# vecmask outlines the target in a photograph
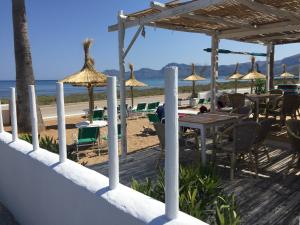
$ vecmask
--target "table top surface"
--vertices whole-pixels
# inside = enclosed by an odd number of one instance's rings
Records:
[[[279,94],[275,94],[265,93],[263,94],[246,94],[246,97],[251,98],[269,98],[282,96]]]
[[[93,122],[91,125],[89,121],[83,121],[76,124],[74,125],[78,128],[83,127],[101,127],[99,128],[107,126],[108,122],[107,124],[107,121],[103,120],[97,120],[93,121]]]
[[[182,109],[178,109],[178,114],[184,114],[197,115],[199,111],[195,110]]]
[[[183,117],[179,118],[179,122],[184,123],[204,124],[212,124],[225,122],[234,121],[238,120],[239,118],[243,116],[244,115],[238,114],[229,113],[221,112],[213,112],[215,113],[210,112],[209,113],[205,113],[197,115],[187,115]]]

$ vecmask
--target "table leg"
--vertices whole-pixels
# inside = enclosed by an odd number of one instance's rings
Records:
[[[201,134],[201,161],[204,166],[206,163],[206,130],[204,126],[201,126],[201,130],[200,128]]]

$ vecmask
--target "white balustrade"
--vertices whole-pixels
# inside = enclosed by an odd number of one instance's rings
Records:
[[[39,145],[38,130],[38,122],[37,113],[36,100],[35,89],[34,85],[30,85],[28,86],[29,92],[30,109],[31,119],[32,139],[33,149],[34,151],[39,149]]]
[[[16,96],[15,89],[13,86],[11,89],[11,98],[10,103],[11,109],[11,119],[12,135],[12,140],[15,141],[18,139],[18,135],[17,118],[16,101]]]

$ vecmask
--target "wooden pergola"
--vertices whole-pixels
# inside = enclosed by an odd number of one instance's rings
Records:
[[[123,156],[127,154],[126,110],[125,103],[126,99],[125,90],[125,58],[137,38],[145,26],[147,26],[171,30],[205,34],[211,36],[211,46],[212,50],[211,55],[211,109],[215,111],[216,99],[216,80],[218,77],[218,48],[220,39],[226,39],[250,43],[262,44],[267,46],[267,88],[273,88],[273,80],[274,46],[280,44],[295,43],[300,41],[300,0],[195,0],[183,1],[172,1],[168,3],[151,2],[149,8],[141,11],[125,15],[121,10],[118,15],[118,23],[108,27],[108,31],[118,31],[119,43],[119,71],[121,116],[122,130],[122,139],[121,144]],[[124,44],[125,34],[126,28],[139,27],[126,50]]]

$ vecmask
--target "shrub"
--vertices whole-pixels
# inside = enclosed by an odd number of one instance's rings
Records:
[[[188,214],[204,221],[210,224],[225,225],[235,225],[239,224],[240,218],[236,210],[237,209],[234,196],[232,195],[226,195],[222,190],[220,180],[216,174],[214,168],[210,166],[205,167],[197,165],[199,166],[181,166],[179,172],[179,206],[180,210]],[[164,172],[160,170],[157,180],[154,182],[147,178],[143,183],[133,179],[131,187],[136,190],[163,202],[165,197],[164,192],[165,188],[164,183]]]
[[[57,141],[52,137],[45,135],[47,136],[39,137],[39,146],[42,148],[54,153],[59,154],[59,145]],[[21,134],[19,138],[26,141],[30,143],[32,143],[32,135],[28,134]],[[73,153],[74,150],[68,150],[67,153],[67,158],[73,160],[74,162],[76,158],[74,154]]]

